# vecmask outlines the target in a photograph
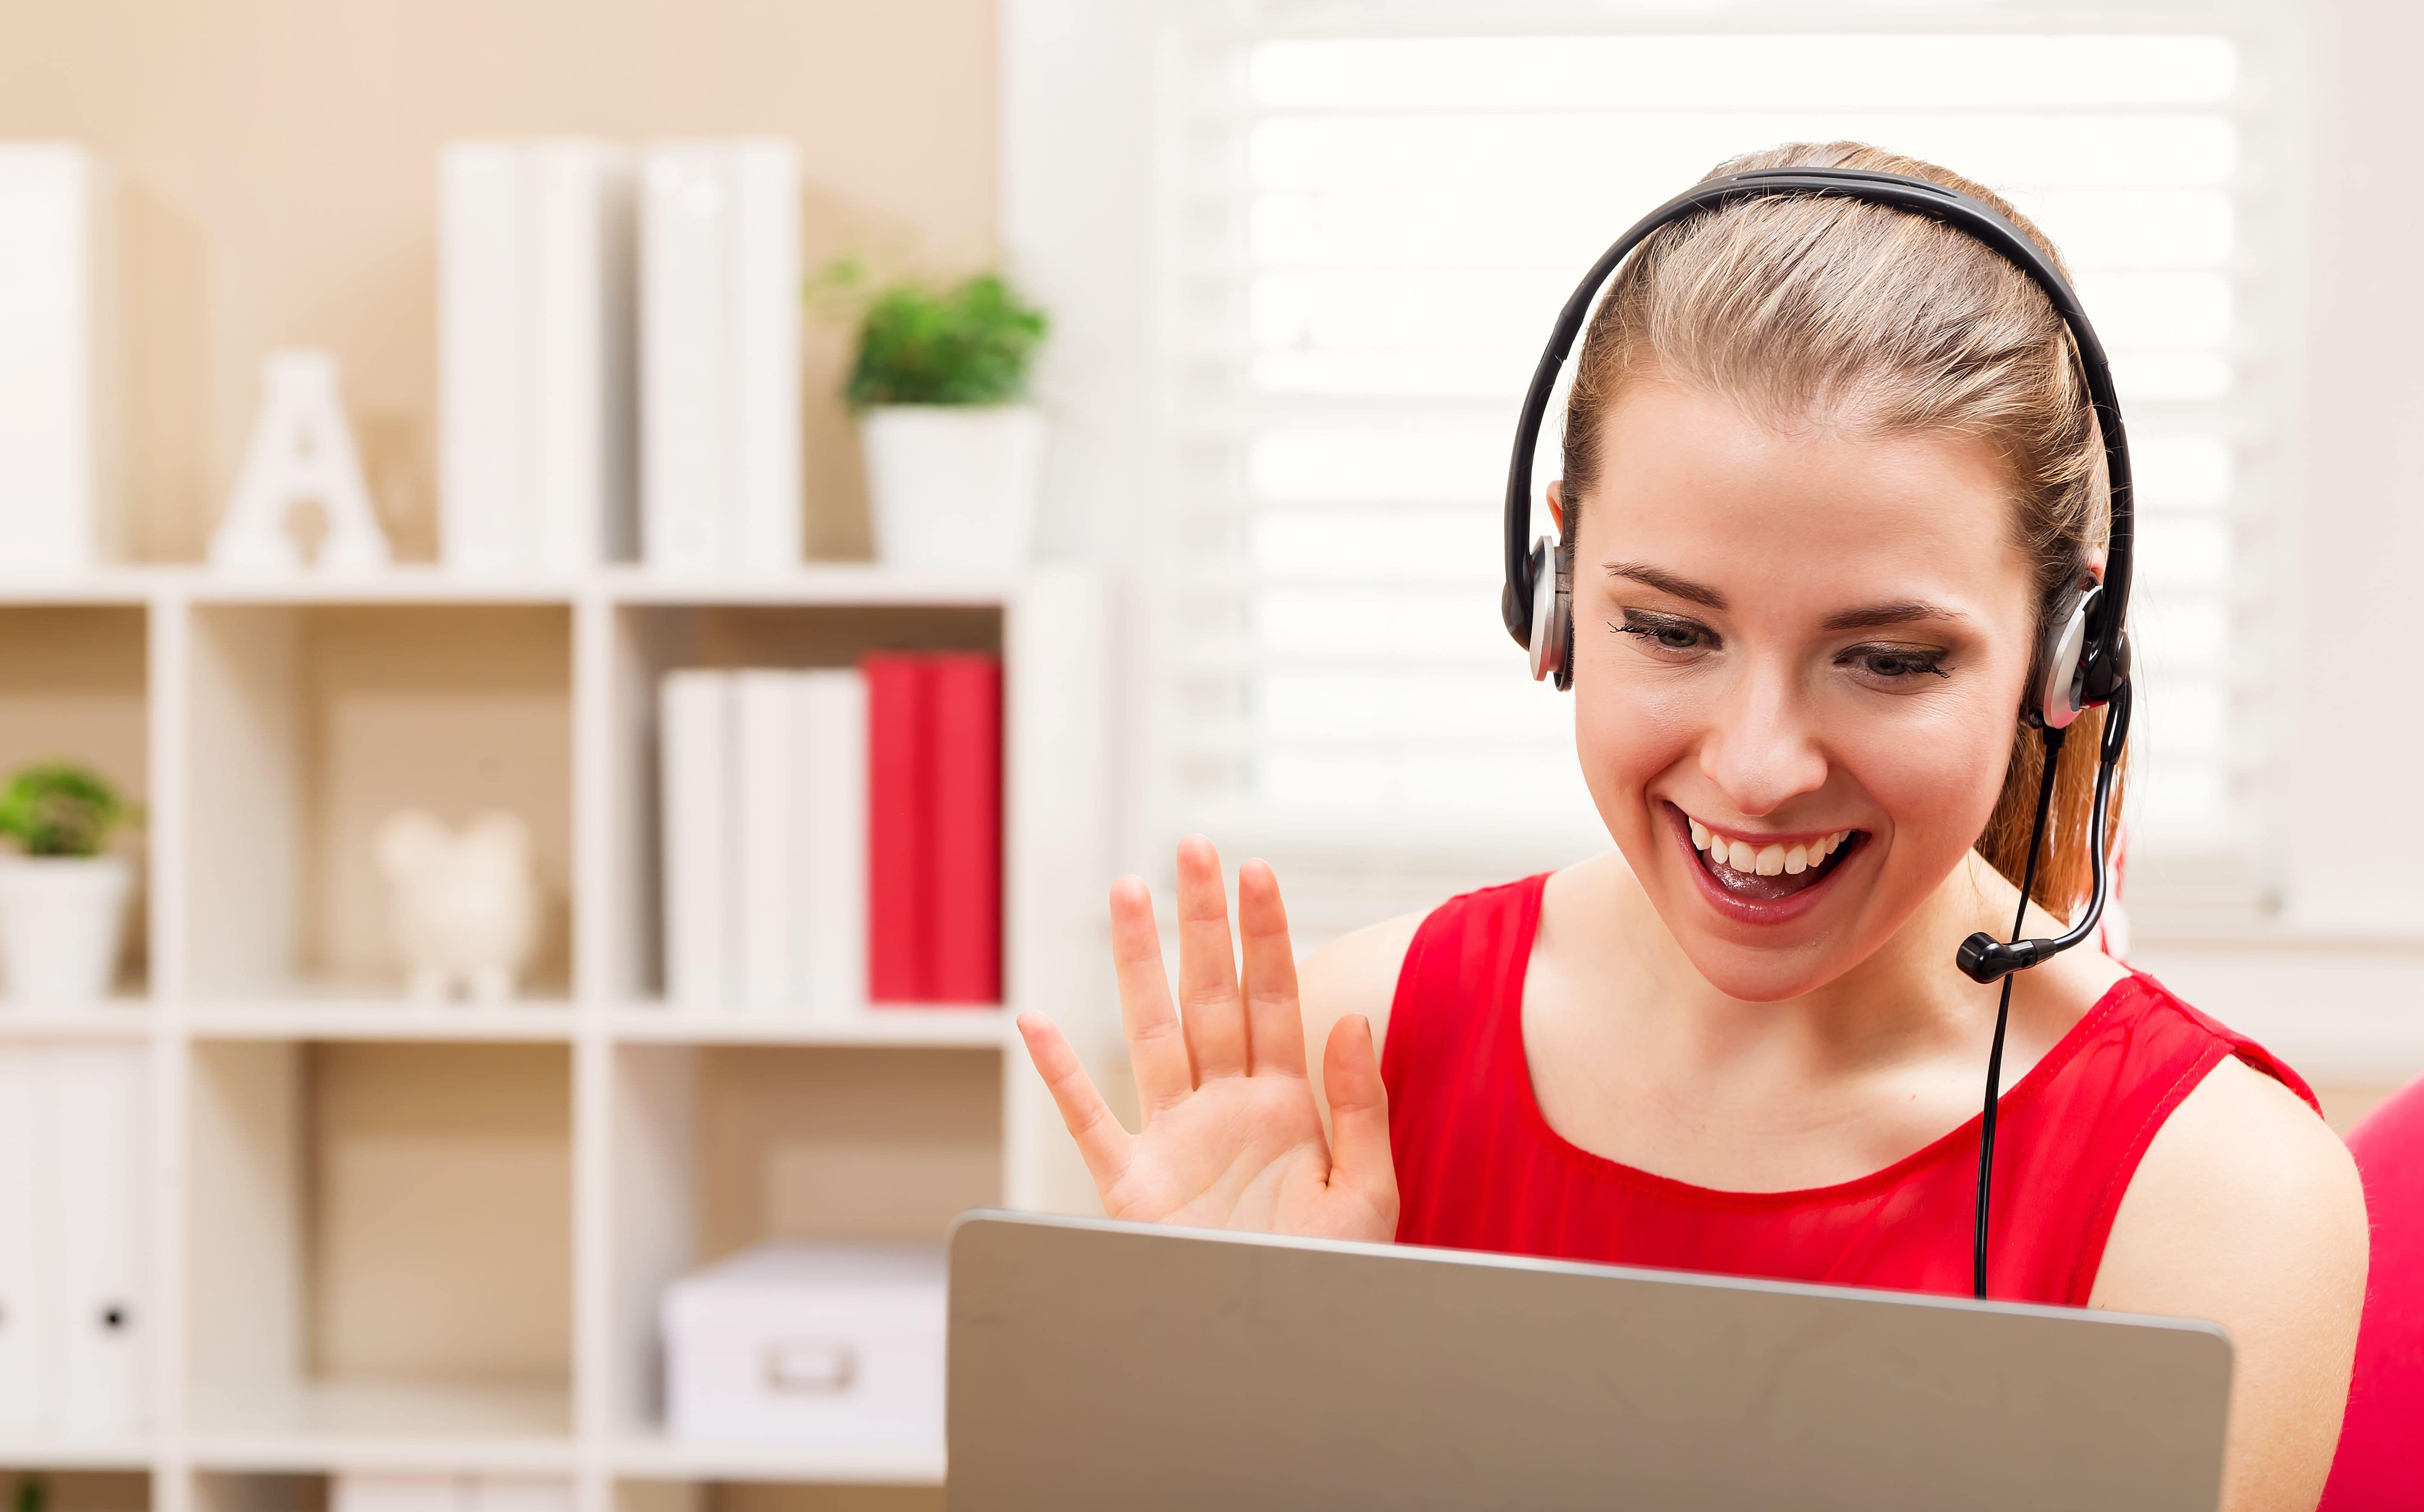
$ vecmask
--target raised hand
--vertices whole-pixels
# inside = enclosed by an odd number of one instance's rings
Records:
[[[1124,1027],[1140,1095],[1143,1128],[1131,1136],[1111,1114],[1060,1030],[1039,1012],[1023,1013],[1017,1025],[1112,1218],[1378,1241],[1393,1237],[1398,1209],[1383,1089],[1368,1022],[1358,1014],[1340,1019],[1328,1039],[1322,1068],[1334,1133],[1327,1138],[1308,1074],[1295,965],[1278,884],[1268,866],[1251,860],[1239,870],[1238,894],[1245,980],[1237,980],[1219,858],[1210,842],[1198,836],[1182,842],[1177,852],[1182,1019],[1172,1005],[1148,888],[1140,878],[1123,877],[1110,891],[1114,948]]]

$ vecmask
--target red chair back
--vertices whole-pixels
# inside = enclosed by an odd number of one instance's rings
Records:
[[[2408,1512],[2424,1507],[2424,1080],[2418,1080],[2384,1105],[2350,1134],[2349,1142],[2363,1178],[2371,1227],[2370,1265],[2351,1392],[2341,1439],[2320,1512]]]

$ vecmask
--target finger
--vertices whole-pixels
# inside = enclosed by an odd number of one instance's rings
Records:
[[[1244,990],[1252,1074],[1304,1074],[1306,1064],[1299,987],[1285,912],[1274,873],[1267,864],[1255,859],[1241,866],[1238,880],[1238,917],[1244,966]]]
[[[1194,1087],[1186,1042],[1169,987],[1150,893],[1142,880],[1129,875],[1115,883],[1110,893],[1115,964],[1120,991],[1124,1028],[1140,1093],[1142,1121],[1149,1126],[1154,1113],[1181,1102]]]
[[[1326,1042],[1323,1073],[1332,1121],[1331,1183],[1361,1193],[1379,1206],[1394,1207],[1388,1200],[1395,1187],[1390,1143],[1386,1092],[1368,1020],[1358,1013],[1340,1018]]]
[[[1045,1016],[1031,1011],[1019,1015],[1016,1024],[1034,1064],[1049,1090],[1098,1188],[1107,1193],[1127,1166],[1133,1140],[1108,1108],[1061,1032]]]
[[[1198,1082],[1217,1076],[1244,1074],[1247,1064],[1247,1030],[1236,976],[1235,947],[1227,914],[1225,893],[1218,852],[1206,838],[1195,835],[1179,843],[1177,860],[1180,944],[1179,995],[1187,1039]]]

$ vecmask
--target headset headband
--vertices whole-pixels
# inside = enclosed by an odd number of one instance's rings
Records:
[[[1603,285],[1641,241],[1663,227],[1738,199],[1785,195],[1834,196],[1880,204],[1929,216],[1987,246],[2023,272],[2041,289],[2070,331],[2100,428],[2108,470],[2111,523],[2102,591],[2088,619],[2081,666],[2081,704],[2105,703],[2129,676],[2129,658],[2123,629],[2131,577],[2134,509],[2126,436],[2106,355],[2075,294],[2047,254],[1989,206],[1959,191],[1908,176],[1851,168],[1801,167],[1754,170],[1704,182],[1667,201],[1639,221],[1603,254],[1563,308],[1527,392],[1515,441],[1504,508],[1505,581],[1501,617],[1519,646],[1530,645],[1536,582],[1529,551],[1532,466],[1539,434],[1559,374]]]

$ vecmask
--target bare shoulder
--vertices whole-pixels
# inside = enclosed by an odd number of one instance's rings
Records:
[[[1426,915],[1412,912],[1337,937],[1305,959],[1300,968],[1300,984],[1309,1046],[1316,1061],[1331,1027],[1348,1014],[1361,1014],[1371,1023],[1376,1043],[1383,1036],[1405,955]]]
[[[2336,1442],[2365,1288],[2368,1234],[2362,1186],[2348,1149],[2306,1104],[2277,1080],[2233,1058],[2215,1067],[2158,1131],[2123,1198],[2091,1298],[2093,1306],[2215,1320],[2230,1331],[2237,1352],[2225,1504],[2229,1512],[2315,1506]]]
[[[1308,1070],[1326,1123],[1330,1109],[1322,1074],[1324,1050],[1333,1027],[1344,1017],[1360,1014],[1369,1022],[1375,1052],[1380,1048],[1402,964],[1413,936],[1427,915],[1411,913],[1336,937],[1300,964],[1300,997],[1304,1023]]]
[[[2241,1249],[2308,1249],[2318,1260],[2354,1240],[2354,1254],[2361,1265],[2366,1233],[2363,1198],[2354,1163],[2344,1143],[2303,1099],[2276,1079],[2232,1057],[2216,1065],[2159,1129],[2126,1193],[2113,1233],[2115,1247],[2140,1231],[2180,1223],[2224,1223],[2242,1232]],[[2108,1249],[2106,1271],[2115,1256]]]

